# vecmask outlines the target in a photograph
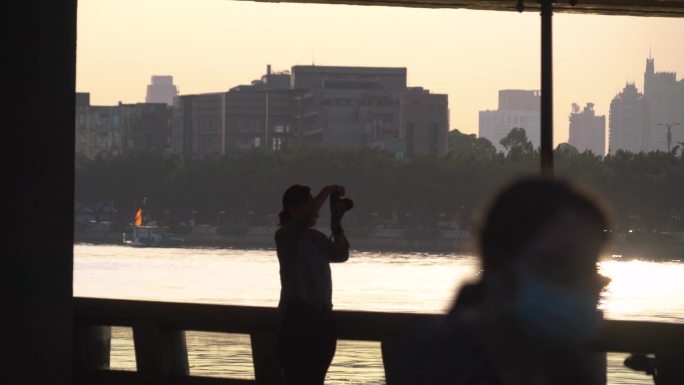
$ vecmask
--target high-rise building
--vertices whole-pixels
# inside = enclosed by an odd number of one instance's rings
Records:
[[[122,141],[124,150],[131,149],[150,149],[165,150],[170,147],[171,121],[171,109],[166,103],[137,103],[129,104],[119,103],[118,107],[118,111],[121,121]]]
[[[307,66],[293,66],[292,71],[292,83],[295,89],[305,90],[299,98],[301,111],[298,118],[297,133],[299,144],[306,145],[349,147],[357,147],[384,140],[400,138],[400,94],[406,91],[406,68],[349,67]]]
[[[169,106],[173,105],[173,101],[174,97],[178,96],[178,92],[177,88],[173,83],[173,76],[153,75],[151,78],[151,84],[147,86],[146,103],[164,103]]]
[[[214,157],[225,153],[224,140],[225,136],[224,123],[222,118],[224,109],[224,93],[218,92],[193,95],[182,95],[175,98],[172,113],[171,148],[173,152],[180,155],[182,159]]]
[[[204,95],[186,95],[175,98],[174,109],[172,147],[185,158],[212,155],[196,146],[200,109],[205,115],[204,119],[215,120],[220,132],[212,133],[218,145],[215,155],[262,146],[273,150],[298,146],[357,147],[367,146],[388,149],[402,149],[400,156],[408,156],[446,153],[448,126],[448,95],[432,94],[423,88],[406,86],[406,68],[299,66],[293,66],[291,71],[273,73],[268,65],[266,75],[250,84],[233,87],[227,92],[213,95],[213,107],[199,108],[197,98]]]
[[[609,129],[609,154],[615,154],[618,150],[622,150],[635,153],[648,151],[650,142],[648,123],[649,121],[649,105],[643,94],[640,93],[634,84],[627,83],[624,89],[617,95],[613,99],[610,106]]]
[[[399,114],[400,122],[400,137],[405,139],[406,147],[406,157],[410,158],[417,155],[436,154],[447,154],[449,117],[448,96],[443,94],[432,94],[421,88],[414,88],[407,92],[401,93]]]
[[[225,94],[224,120],[226,136],[225,145],[226,151],[237,151],[257,147],[264,147],[274,150],[278,150],[292,144],[289,140],[295,125],[297,96],[299,92],[290,88],[291,75],[288,71],[272,72],[270,66],[267,66],[267,73],[258,80],[253,81],[251,85],[242,85],[234,87]]]
[[[594,103],[587,103],[582,112],[577,104],[572,104],[572,111],[569,117],[570,126],[569,127],[569,143],[581,152],[590,151],[596,155],[605,156],[605,124],[606,122],[605,115],[595,116]]]
[[[684,141],[684,78],[677,81],[675,72],[655,72],[654,58],[648,57],[646,64],[646,69],[644,73],[644,95],[649,105],[648,129],[650,133],[649,151],[668,151],[668,147]],[[668,125],[671,125],[671,137],[668,138]]]
[[[304,92],[298,97],[300,111],[296,129],[298,142],[303,145],[351,147],[369,146],[387,149],[394,148],[404,148],[402,156],[413,156],[431,154],[443,154],[447,152],[448,116],[448,95],[434,94],[420,87],[407,87],[407,68],[373,67],[293,66],[292,71],[292,86]],[[398,141],[402,141],[404,145],[398,147]]]
[[[513,128],[522,128],[525,130],[528,140],[532,143],[534,148],[540,147],[540,92],[536,90],[499,90],[498,110],[488,110],[479,112],[479,136],[488,139],[500,151],[504,151],[504,147],[499,142],[508,135]]]

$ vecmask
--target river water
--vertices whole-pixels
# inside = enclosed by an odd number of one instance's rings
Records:
[[[74,296],[259,306],[276,306],[279,294],[278,265],[274,250],[243,250],[202,248],[140,249],[127,247],[79,244],[74,246]],[[332,265],[335,309],[403,312],[442,313],[448,308],[458,288],[464,283],[476,278],[479,270],[477,259],[471,255],[353,252],[348,263]],[[624,260],[607,256],[600,263],[601,272],[612,279],[599,304],[608,319],[649,320],[684,323],[684,263],[677,261]],[[191,373],[196,375],[254,379],[248,336],[211,333],[187,332],[187,341]],[[326,384],[385,384],[379,343],[348,341],[340,341]],[[136,370],[131,330],[127,328],[113,328],[111,362],[114,369]],[[626,369],[621,365],[626,355],[609,353],[608,384],[652,384],[650,377]]]

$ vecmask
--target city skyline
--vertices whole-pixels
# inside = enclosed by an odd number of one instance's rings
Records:
[[[539,89],[539,18],[536,12],[515,13],[373,7],[205,1],[190,7],[185,3],[84,1],[79,3],[77,81],[77,91],[90,92],[93,104],[142,103],[150,76],[157,74],[172,75],[181,95],[222,91],[260,76],[268,63],[277,71],[301,64],[407,67],[411,74],[407,83],[450,95],[451,128],[468,133],[478,133],[478,111],[495,108],[498,89]],[[572,103],[594,102],[597,114],[607,114],[611,100],[627,82],[634,82],[641,90],[644,63],[651,49],[658,71],[684,72],[684,53],[676,42],[684,39],[684,23],[677,19],[568,15],[556,14],[555,19],[555,90],[554,99],[555,144],[568,141],[568,116]],[[116,21],[126,17],[128,28],[122,29]]]

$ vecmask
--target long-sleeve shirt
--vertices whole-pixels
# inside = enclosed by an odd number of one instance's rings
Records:
[[[280,307],[289,301],[302,301],[318,310],[327,311],[332,310],[332,284],[330,262],[343,262],[348,259],[349,251],[349,245],[334,242],[318,230],[309,228],[313,214],[313,210],[283,225],[275,234],[275,238],[280,269],[281,290],[280,297]]]

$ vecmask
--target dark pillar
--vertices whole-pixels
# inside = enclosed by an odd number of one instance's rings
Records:
[[[72,282],[75,86],[76,0],[58,1],[14,1],[5,3],[2,19],[3,98],[3,193],[5,231],[2,244],[3,301],[1,310],[3,321],[3,343],[2,384],[72,384]]]
[[[552,41],[552,7],[553,0],[539,0],[541,8],[541,169],[543,175],[553,176],[553,79],[552,72],[553,68]]]
[[[157,323],[142,320],[133,325],[137,371],[143,374],[157,378],[162,378],[179,375],[186,376],[190,374],[189,365],[185,335],[184,331],[164,329]]]

